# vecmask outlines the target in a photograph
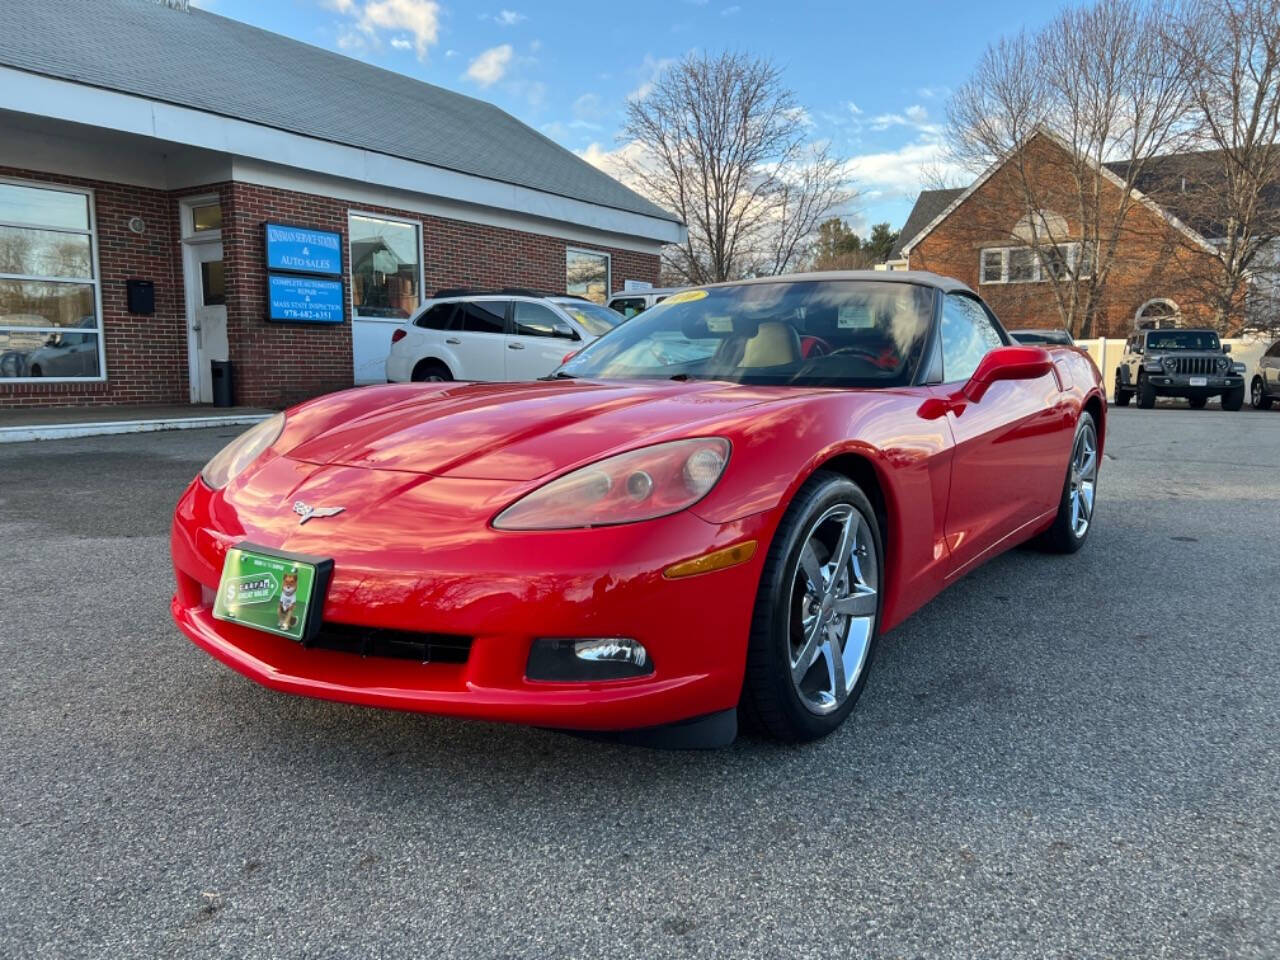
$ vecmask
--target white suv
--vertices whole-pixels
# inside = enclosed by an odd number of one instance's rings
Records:
[[[427,302],[413,318],[394,330],[385,368],[388,382],[467,380],[472,381],[519,381],[547,376],[571,355],[624,320],[619,314],[584,299],[566,296],[542,296],[515,292],[469,293],[440,297]]]

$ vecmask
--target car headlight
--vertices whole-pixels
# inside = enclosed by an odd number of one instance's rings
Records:
[[[206,484],[216,490],[224,487],[247,466],[278,439],[285,424],[285,414],[278,413],[249,429],[228,444],[205,465],[200,474]]]
[[[730,454],[730,441],[716,437],[666,442],[620,454],[578,469],[546,484],[504,509],[493,521],[494,528],[505,530],[544,530],[580,528],[631,523],[669,515],[691,507],[709,493],[723,473]]]

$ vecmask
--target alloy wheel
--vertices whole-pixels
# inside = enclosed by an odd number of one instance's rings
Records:
[[[1071,525],[1073,533],[1077,539],[1084,537],[1091,521],[1094,505],[1098,472],[1097,435],[1092,422],[1087,419],[1077,437],[1073,450],[1070,469],[1069,492],[1071,507]]]
[[[792,582],[788,608],[790,612],[790,670],[792,682],[802,704],[814,714],[828,714],[840,708],[854,689],[866,663],[876,619],[880,578],[879,560],[871,529],[860,511],[848,503],[831,506],[808,530]]]

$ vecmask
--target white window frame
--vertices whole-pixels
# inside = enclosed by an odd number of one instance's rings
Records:
[[[424,303],[429,299],[426,295],[425,280],[424,225],[419,219],[351,208],[347,210],[347,264],[345,273],[351,300],[351,322],[376,322],[394,324],[403,324],[416,317]],[[409,320],[401,318],[359,316],[354,301],[354,260],[352,248],[351,220],[354,216],[409,225],[415,228],[417,236],[418,266],[418,307],[410,313]]]
[[[984,247],[979,250],[978,276],[980,285],[1019,284],[1048,282],[1050,278],[1044,264],[1043,257],[1037,254],[1033,260],[1034,275],[1030,280],[1009,280],[1009,269],[1010,255],[1013,251],[1032,250],[1032,246],[1023,244],[1001,247]],[[1074,273],[1080,260],[1083,245],[1082,241],[1069,241],[1052,245],[1059,248],[1067,248],[1067,268]],[[993,252],[1001,253],[1001,272],[999,280],[986,280],[984,267],[987,255]],[[1075,279],[1083,279],[1087,274]]]
[[[568,261],[571,254],[579,254],[597,257],[604,257],[606,262],[606,279],[605,302],[600,305],[605,305],[613,294],[612,285],[612,255],[605,251],[586,248],[566,247],[565,256],[565,265],[566,269],[565,280],[565,290],[568,295]]]
[[[105,352],[105,320],[102,307],[101,272],[96,215],[96,198],[92,188],[6,177],[0,177],[0,184],[9,184],[82,195],[86,198],[93,278],[54,277],[0,273],[0,280],[23,280],[43,282],[90,284],[94,291],[94,305],[97,323],[98,363],[99,376],[94,377],[0,377],[0,385],[25,383],[102,383],[108,379]],[[13,326],[0,323],[0,330],[41,333],[65,333],[71,330],[90,332],[82,328]],[[30,223],[5,223],[0,225],[80,235],[86,234],[84,230]]]

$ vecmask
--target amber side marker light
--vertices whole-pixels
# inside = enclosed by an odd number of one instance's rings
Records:
[[[746,562],[753,557],[757,547],[757,541],[751,540],[705,554],[699,557],[677,563],[664,569],[663,577],[670,579],[682,578],[726,568]]]

